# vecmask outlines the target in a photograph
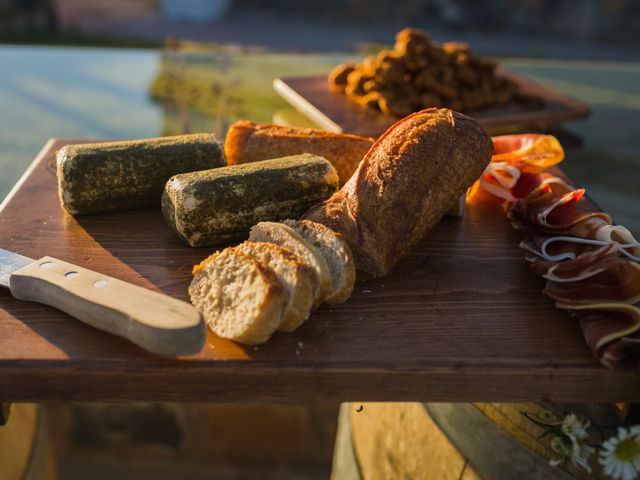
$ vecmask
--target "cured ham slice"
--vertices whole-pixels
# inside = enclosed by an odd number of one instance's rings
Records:
[[[550,181],[544,185],[540,186],[524,199],[515,202],[509,206],[507,212],[510,219],[520,224],[530,224],[542,232],[554,234],[570,234],[584,238],[595,238],[595,232],[600,228],[611,224],[611,217],[603,212],[588,210],[588,206],[582,201],[585,193],[584,189],[571,190],[560,195],[566,183],[552,185]],[[589,224],[583,223],[589,219]],[[588,236],[593,231],[593,237]],[[582,233],[586,228],[586,232]]]
[[[607,367],[638,372],[640,369],[640,309],[636,306],[620,303],[606,303],[587,305],[577,305],[557,303],[557,307],[571,310],[580,323],[586,342],[598,360]]]
[[[640,265],[617,256],[610,255],[602,259],[599,263],[589,266],[595,273],[586,278],[575,281],[564,281],[560,282],[548,280],[543,292],[554,300],[564,303],[585,304],[591,304],[603,302],[620,302],[633,304],[640,301]]]
[[[548,168],[561,162],[564,158],[564,151],[559,141],[553,135],[531,134],[520,134],[516,135],[510,135],[496,136],[492,138],[494,152],[492,158],[492,162],[506,162],[513,163],[517,162],[529,167],[536,168],[540,170]],[[521,171],[527,168],[521,167]]]
[[[562,148],[554,136],[528,134],[493,137],[494,156],[476,186],[506,201],[504,205],[506,213],[514,228],[528,235],[520,244],[534,272],[547,280],[544,293],[556,301],[556,306],[570,311],[579,320],[587,343],[598,361],[610,368],[640,371],[640,244],[625,227],[613,224],[610,216],[596,209],[585,197],[585,189],[576,189],[560,178],[543,170],[560,162],[564,156]]]
[[[574,243],[564,242],[569,246],[578,246],[572,251],[564,250],[560,255],[566,256],[573,255],[574,259],[568,259],[562,262],[545,260],[545,258],[537,253],[532,257],[527,258],[533,270],[536,274],[548,280],[561,283],[568,282],[574,282],[584,280],[606,270],[611,266],[611,259],[616,259],[617,248],[613,245],[606,245],[598,247],[581,245]]]
[[[610,216],[602,212],[591,211],[583,209],[581,202],[585,193],[585,189],[578,189],[567,193],[557,198],[549,205],[544,208],[538,208],[532,220],[538,226],[540,230],[553,233],[558,233],[571,232],[571,228],[588,219],[599,219],[603,225],[611,225],[611,220]]]
[[[564,151],[558,140],[554,136],[535,134],[497,136],[492,138],[494,151],[491,162],[479,181],[480,186],[487,191],[499,197],[509,201],[522,198],[540,184],[543,179],[537,175],[544,170],[562,161],[564,157]]]

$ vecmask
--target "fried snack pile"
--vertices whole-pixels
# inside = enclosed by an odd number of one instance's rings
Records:
[[[485,108],[505,105],[513,100],[530,104],[539,100],[521,93],[512,81],[495,73],[496,65],[493,61],[472,56],[468,44],[453,42],[440,44],[430,39],[426,32],[418,29],[406,28],[397,34],[393,50],[382,50],[375,56],[369,56],[361,63],[347,63],[339,65],[328,76],[331,90],[345,93],[350,99],[363,106],[376,108],[386,115],[403,117],[415,111],[430,107],[446,107],[456,111],[466,112]]]

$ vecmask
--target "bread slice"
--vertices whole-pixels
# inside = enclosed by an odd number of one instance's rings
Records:
[[[272,243],[258,242],[245,242],[232,249],[249,256],[261,262],[273,270],[288,293],[288,298],[278,330],[290,332],[294,330],[307,319],[313,306],[315,289],[317,284],[317,276],[311,267],[298,258],[295,254],[286,248]]]
[[[326,261],[320,251],[292,229],[282,223],[270,222],[260,222],[251,228],[249,240],[259,242],[267,242],[282,246],[290,250],[304,262],[313,268],[317,276],[318,282],[317,288],[315,294],[314,306],[319,306],[331,292],[331,280],[330,271]]]
[[[193,304],[200,313],[211,330],[218,335],[241,343],[253,345],[265,342],[280,325],[288,297],[287,292],[278,279],[274,271],[255,259],[232,249],[226,249],[211,256],[194,269],[195,275],[189,287],[189,293]]]
[[[314,246],[320,250],[326,261],[330,271],[332,282],[332,290],[330,295],[324,301],[333,304],[343,303],[350,297],[354,287],[356,275],[355,263],[351,249],[342,235],[335,232],[327,226],[308,220],[285,220],[283,223],[291,228]]]

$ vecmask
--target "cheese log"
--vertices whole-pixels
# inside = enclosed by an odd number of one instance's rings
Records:
[[[152,206],[159,206],[164,186],[168,179],[175,174],[224,166],[226,163],[221,145],[212,134],[193,134],[149,139],[88,144],[67,145],[58,151],[56,156],[57,166],[58,192],[62,206],[70,213],[76,215],[98,213]]]
[[[356,172],[343,188],[328,200],[312,208],[305,214],[305,218],[325,225],[342,234],[349,244],[354,254],[357,268],[376,276],[386,275],[440,220],[451,206],[480,176],[492,157],[492,139],[475,120],[451,110],[434,108],[421,111],[404,118],[389,128],[378,140],[364,158]]]
[[[166,220],[183,241],[194,247],[214,245],[246,237],[251,227],[262,221],[277,221],[289,218],[298,218],[311,206],[330,197],[338,188],[338,176],[332,165],[326,159],[310,154],[294,156],[177,175],[167,182],[162,199],[162,207]]]
[[[326,158],[337,170],[341,185],[345,183],[351,176],[364,156],[373,144],[373,139],[349,134],[342,134],[312,129],[294,128],[275,125],[260,125],[247,121],[238,121],[231,126],[227,135],[225,143],[225,152],[229,165],[240,164],[302,153],[312,153]]]

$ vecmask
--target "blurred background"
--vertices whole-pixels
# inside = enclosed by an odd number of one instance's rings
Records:
[[[408,25],[423,28],[437,41],[468,41],[475,54],[495,57],[504,68],[589,103],[592,113],[588,120],[573,122],[555,132],[568,150],[563,169],[619,222],[639,236],[640,163],[640,0],[336,0],[314,1],[257,0],[0,0],[0,200],[6,195],[48,138],[136,138],[213,130],[222,139],[229,125],[239,118],[301,126],[314,126],[273,92],[272,78],[288,75],[326,74],[336,64],[361,57],[393,43],[395,33]],[[227,406],[147,404],[125,405],[76,405],[48,405],[61,478],[122,478],[254,478],[258,471],[261,478],[328,478],[338,405]]]

